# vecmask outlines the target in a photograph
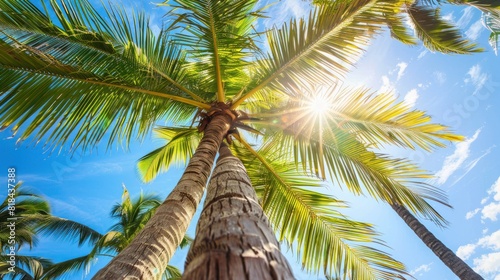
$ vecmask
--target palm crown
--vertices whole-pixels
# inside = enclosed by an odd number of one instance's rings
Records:
[[[200,131],[217,116],[226,115],[230,121],[228,130],[239,142],[235,152],[246,163],[269,217],[283,239],[291,243],[297,242],[305,267],[316,270],[321,268],[329,273],[339,275],[358,270],[368,278],[397,278],[403,267],[379,250],[364,246],[351,247],[352,242],[377,241],[371,225],[345,220],[334,208],[344,204],[330,196],[307,188],[319,185],[320,181],[303,173],[330,178],[358,194],[364,189],[375,198],[405,206],[441,224],[445,221],[424,199],[431,199],[446,204],[444,196],[437,190],[420,181],[430,176],[407,160],[394,158],[371,150],[388,144],[429,150],[443,145],[444,140],[460,140],[459,136],[451,134],[445,126],[433,124],[424,112],[414,111],[384,94],[376,96],[361,88],[341,88],[338,82],[376,34],[388,26],[393,37],[405,43],[417,44],[403,21],[405,12],[414,24],[415,35],[430,49],[443,52],[468,53],[481,50],[461,37],[458,30],[441,19],[437,10],[411,1],[365,0],[330,1],[313,9],[306,19],[292,19],[279,28],[256,30],[254,25],[264,12],[256,8],[258,0],[190,1],[177,0],[167,4],[171,11],[166,15],[173,21],[155,34],[148,24],[148,18],[142,13],[129,13],[114,5],[97,11],[88,1],[51,1],[40,9],[28,1],[5,0],[0,3],[0,57],[1,101],[0,122],[3,128],[12,127],[13,132],[23,131],[19,141],[31,137],[53,149],[69,144],[69,150],[90,149],[105,138],[109,145],[115,142],[127,145],[133,137],[143,138],[159,120],[165,120],[178,128],[161,128],[156,130],[171,142],[143,159],[140,164],[146,180],[152,179],[159,171],[175,161],[193,154],[200,137],[189,125],[200,115]],[[310,89],[313,84],[328,85],[324,96],[331,106],[324,115],[314,115],[309,104],[319,92]],[[257,148],[246,141],[242,129],[261,136],[261,144]],[[252,170],[266,173],[260,180]],[[287,210],[294,216],[279,215]]]

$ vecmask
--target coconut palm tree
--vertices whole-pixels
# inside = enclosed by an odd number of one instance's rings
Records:
[[[103,234],[95,234],[98,232],[87,226],[73,221],[60,218],[54,218],[43,220],[38,227],[38,232],[66,239],[75,239],[79,240],[79,244],[88,243],[93,247],[89,254],[61,262],[53,264],[44,271],[43,279],[55,279],[68,273],[83,270],[88,271],[91,265],[96,261],[98,257],[113,257],[127,246],[141,230],[157,209],[161,204],[161,199],[155,195],[141,193],[139,197],[133,200],[130,197],[128,190],[123,186],[122,202],[114,205],[110,212],[111,217],[118,222],[111,226],[109,231]],[[162,279],[180,279],[181,273],[178,268],[169,265],[162,271]],[[191,243],[191,239],[186,235],[180,245],[181,249],[187,246]],[[93,236],[90,240],[87,236]]]
[[[105,18],[87,1],[65,0],[38,7],[27,0],[0,2],[0,59],[1,101],[0,122],[3,128],[12,127],[14,132],[23,131],[20,141],[32,136],[35,141],[44,140],[48,150],[69,145],[70,152],[78,148],[88,150],[107,137],[109,146],[115,142],[128,144],[133,136],[144,137],[156,121],[163,119],[176,124],[188,123],[195,115],[202,117],[199,128],[203,136],[179,183],[134,241],[115,258],[97,278],[117,278],[134,275],[152,279],[160,276],[158,268],[165,267],[182,237],[201,197],[218,148],[228,131],[250,127],[242,122],[249,119],[248,113],[259,112],[300,94],[291,84],[329,83],[341,77],[354,62],[372,37],[385,26],[401,21],[399,14],[402,1],[363,0],[342,1],[315,9],[307,19],[292,20],[281,28],[266,33],[269,52],[264,51],[259,40],[261,33],[253,28],[262,11],[255,8],[257,1],[176,1],[170,4],[172,24],[155,34],[149,26],[147,17],[140,13],[126,13],[122,8],[114,6],[104,8]],[[438,33],[425,32],[428,45],[437,44],[439,51],[466,53],[480,50],[474,45],[460,37],[458,31],[451,26]],[[408,145],[403,132],[391,133],[384,137]],[[441,127],[433,133],[437,136],[448,135]],[[385,199],[392,200],[400,192],[394,192]],[[400,204],[407,205],[413,202],[399,199]],[[417,137],[416,144],[422,141]]]
[[[22,186],[22,182],[18,182],[9,192],[7,196],[0,206],[0,226],[3,230],[0,234],[0,243],[1,247],[0,262],[0,276],[5,277],[10,276],[14,279],[41,279],[44,272],[53,262],[44,258],[28,256],[19,253],[20,247],[27,247],[31,248],[37,244],[37,236],[36,227],[40,219],[50,216],[50,208],[48,202],[42,197],[34,193],[27,188]],[[10,259],[13,254],[16,260]],[[13,223],[14,227],[10,227]]]

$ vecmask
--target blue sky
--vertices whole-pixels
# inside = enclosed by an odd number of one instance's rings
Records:
[[[500,280],[500,182],[498,138],[500,129],[499,115],[500,105],[500,74],[498,66],[500,61],[488,44],[489,31],[481,24],[479,12],[473,8],[446,7],[441,13],[448,19],[458,24],[466,36],[477,41],[487,51],[473,55],[446,55],[429,52],[423,46],[409,47],[395,41],[385,34],[374,41],[344,82],[348,85],[364,85],[376,91],[391,91],[400,99],[417,108],[429,112],[434,121],[448,125],[457,133],[466,136],[465,141],[431,153],[404,150],[388,147],[388,151],[394,155],[408,157],[436,175],[436,179],[429,182],[447,192],[453,209],[435,205],[451,224],[447,229],[438,228],[428,221],[422,221],[434,234],[486,279]],[[16,167],[18,179],[37,192],[45,195],[51,203],[54,215],[82,222],[104,233],[112,223],[108,216],[111,206],[120,201],[123,183],[134,197],[142,190],[166,196],[178,180],[182,168],[176,168],[158,177],[152,184],[142,185],[135,168],[135,161],[162,143],[149,137],[142,143],[132,143],[129,152],[119,148],[108,151],[102,146],[92,153],[83,155],[78,152],[74,155],[51,153],[38,146],[30,145],[29,141],[18,146],[8,130],[0,133],[2,158],[0,170],[5,170],[5,175],[0,175],[1,181],[6,182],[8,167]],[[347,212],[353,218],[374,223],[389,247],[385,250],[404,263],[415,279],[457,279],[414,234],[388,206],[363,197],[354,197],[334,186],[328,189],[338,197],[348,200],[352,208]],[[85,253],[89,249],[44,236],[32,253],[59,261]],[[271,26],[291,15],[300,16],[305,13],[306,1],[288,0],[270,10],[272,17],[261,24]],[[299,279],[323,279],[322,277],[301,272],[295,257],[282,246]],[[108,261],[101,258],[86,276],[81,272],[66,279],[88,279]],[[159,28],[163,10],[147,4],[146,8],[153,13],[152,24]],[[179,267],[183,266],[186,251],[180,251],[171,263]],[[194,222],[188,230],[194,236]],[[5,197],[6,192],[0,194],[0,200]]]

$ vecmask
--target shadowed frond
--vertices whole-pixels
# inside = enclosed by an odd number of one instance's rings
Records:
[[[459,29],[443,20],[440,16],[440,10],[438,9],[415,5],[407,7],[407,12],[410,18],[412,24],[418,37],[429,50],[445,53],[466,54],[483,51],[475,45],[462,37]]]
[[[201,134],[194,128],[189,128],[159,127],[154,130],[155,135],[159,138],[167,141],[167,144],[155,150],[139,159],[137,166],[141,179],[145,182],[149,182],[155,178],[159,174],[167,171],[172,164],[181,162],[186,163],[192,156],[201,139]]]
[[[297,170],[294,165],[281,160],[274,155],[270,155],[261,150],[255,151],[243,140],[239,138],[247,150],[237,149],[237,154],[245,165],[262,204],[264,211],[276,229],[281,240],[286,240],[289,245],[297,247],[296,251],[301,257],[302,265],[309,271],[321,271],[339,277],[350,275],[355,279],[389,279],[398,278],[405,274],[403,265],[379,250],[357,244],[370,242],[381,243],[370,224],[354,221],[343,216],[337,209],[347,207],[343,202],[314,189],[321,186],[321,181],[316,178],[304,175],[303,171]]]

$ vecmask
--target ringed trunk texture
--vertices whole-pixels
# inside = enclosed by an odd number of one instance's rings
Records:
[[[422,224],[404,207],[400,205],[394,205],[393,203],[392,207],[405,222],[415,233],[434,253],[451,271],[461,279],[466,280],[485,280],[452,251],[447,247],[438,239]]]
[[[248,280],[257,279],[261,280],[274,279],[294,279],[289,265],[279,248],[279,244],[261,207],[258,202],[256,194],[244,167],[240,160],[233,156],[225,144],[222,144],[216,166],[209,183],[206,200],[197,226],[196,237],[187,256],[183,278],[186,280],[199,279],[224,280],[228,279]]]
[[[143,279],[147,280],[160,279],[170,259],[179,245],[185,233],[203,195],[213,163],[219,147],[230,126],[231,118],[226,115],[217,115],[211,120],[206,129],[200,143],[178,183],[163,203],[158,208],[155,213],[142,230],[127,247],[121,252],[105,267],[94,276],[95,280]]]

